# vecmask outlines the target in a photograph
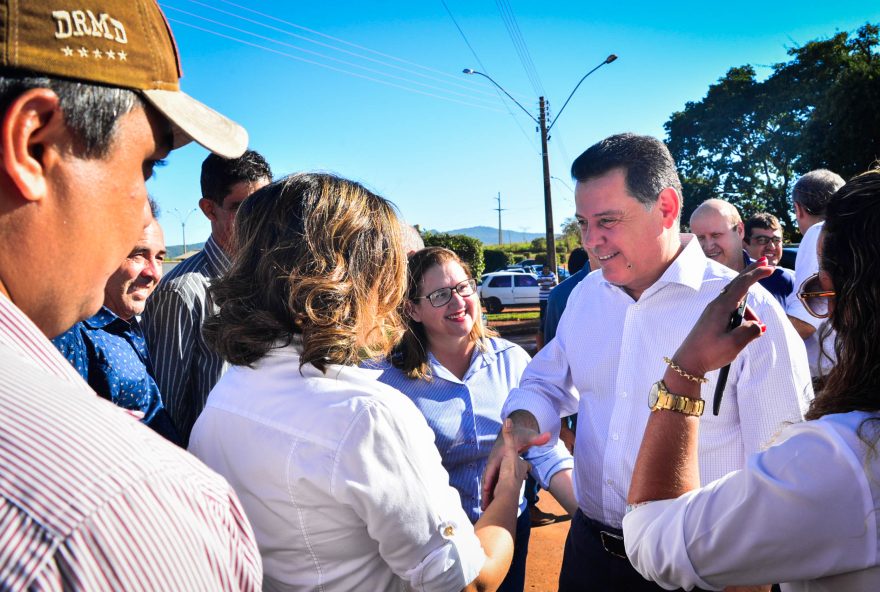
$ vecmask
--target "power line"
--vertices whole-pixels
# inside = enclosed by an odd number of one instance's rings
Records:
[[[403,63],[447,77],[457,80],[458,75],[433,68],[418,63],[385,53],[320,32],[252,9],[235,3],[228,0],[219,0],[223,3],[264,17],[310,33],[331,40],[386,58]]]
[[[370,49],[341,39],[324,34],[278,18],[227,2],[227,3],[258,15],[325,38],[402,63],[406,63],[419,68],[444,75],[450,79],[444,79],[366,55],[329,44],[256,20],[237,14],[197,0],[186,0],[191,3],[245,22],[257,25],[285,35],[335,51],[401,71],[409,74],[467,90],[474,91],[471,87],[458,81],[453,75],[433,69]],[[181,9],[163,3],[163,6],[173,8],[178,11],[185,12]],[[493,96],[491,92],[485,91],[478,91],[482,94]]]
[[[471,103],[394,83],[340,68],[305,58],[238,38],[187,22],[168,17],[169,21],[213,35],[291,59],[328,69],[333,71],[411,92],[467,106],[479,108],[498,113],[503,112],[481,104]]]
[[[539,96],[546,96],[544,89],[526,44],[525,40],[517,23],[514,13],[507,0],[496,0],[496,4],[516,50],[521,63],[523,67],[535,93]]]
[[[447,13],[464,41],[482,70],[488,73],[488,69],[484,65],[462,29],[459,25],[453,14],[444,0],[440,0]],[[534,136],[530,136],[521,125],[501,93],[498,88],[493,87],[495,93],[500,99],[505,108],[531,147],[537,151],[537,146],[535,142]]]
[[[314,56],[366,71],[377,75],[386,77],[429,89],[442,92],[477,101],[485,101],[485,106],[489,107],[489,99],[475,96],[403,77],[366,66],[296,46],[292,44],[231,25],[172,6],[166,6],[164,7],[203,21],[263,40]]]

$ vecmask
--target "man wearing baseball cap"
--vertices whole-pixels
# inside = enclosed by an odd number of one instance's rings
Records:
[[[100,309],[106,280],[130,250],[147,223],[145,182],[154,164],[174,148],[193,140],[224,156],[236,157],[246,149],[247,135],[243,128],[179,91],[179,60],[169,26],[154,0],[76,0],[72,2],[0,1],[0,541],[0,581],[4,589],[134,589],[221,590],[258,589],[263,572],[251,529],[230,486],[198,462],[93,393],[48,340]]]

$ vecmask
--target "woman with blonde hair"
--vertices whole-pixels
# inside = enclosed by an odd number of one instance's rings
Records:
[[[498,486],[502,496],[474,527],[461,509],[432,441],[433,435],[416,407],[397,391],[376,381],[378,373],[357,366],[366,359],[386,355],[403,328],[397,309],[404,295],[406,266],[398,220],[390,203],[356,183],[327,174],[298,174],[273,183],[244,200],[235,220],[237,249],[230,271],[211,288],[218,313],[205,324],[206,339],[232,366],[216,385],[191,435],[190,450],[232,483],[254,528],[262,556],[267,590],[447,590],[495,588],[506,573],[512,552],[517,496],[526,469],[508,436],[505,481]]]
[[[403,308],[407,328],[402,340],[384,366],[381,381],[401,391],[415,403],[434,432],[435,441],[451,484],[459,492],[462,507],[472,521],[477,522],[482,515],[481,476],[493,444],[501,426],[501,408],[510,390],[516,387],[530,358],[521,347],[499,337],[484,325],[475,282],[467,266],[453,251],[440,247],[430,247],[410,255],[408,292]],[[521,497],[513,561],[507,577],[499,590],[522,592],[524,585],[530,526],[525,500]],[[532,472],[545,487],[558,472],[573,467],[571,457],[561,444],[554,448],[536,448],[526,453],[526,457],[533,465]]]

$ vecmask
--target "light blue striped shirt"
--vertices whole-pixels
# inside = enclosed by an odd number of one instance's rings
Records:
[[[435,435],[435,442],[450,478],[450,483],[460,494],[463,508],[474,523],[481,515],[481,478],[490,452],[501,427],[501,408],[510,390],[518,386],[522,374],[531,359],[521,347],[502,339],[492,338],[486,341],[486,351],[475,349],[470,366],[461,381],[443,366],[429,352],[428,357],[432,380],[412,379],[386,362],[378,365],[383,371],[378,380],[399,390],[412,400],[421,411]],[[556,447],[543,447],[532,449],[523,456],[533,464],[532,473],[545,488],[551,477],[559,470],[573,467],[573,460],[561,444]],[[525,503],[521,496],[520,509],[524,508]]]
[[[147,302],[142,321],[142,325],[154,367],[155,376],[166,408],[177,428],[184,445],[188,442],[192,426],[204,407],[209,393],[228,366],[219,355],[207,345],[202,335],[202,324],[216,309],[208,298],[207,290],[211,282],[223,274],[229,267],[230,259],[211,236],[201,252],[178,265],[163,278]]]

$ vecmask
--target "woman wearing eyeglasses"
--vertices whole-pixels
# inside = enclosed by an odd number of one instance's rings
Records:
[[[460,494],[461,504],[471,521],[476,522],[481,516],[481,476],[491,449],[501,425],[501,407],[510,390],[518,385],[520,377],[530,359],[522,348],[498,337],[484,325],[475,281],[460,258],[452,251],[439,247],[430,247],[414,253],[409,260],[408,292],[403,311],[409,326],[379,380],[396,388],[411,399],[422,412],[435,434],[435,442],[452,485]],[[522,592],[530,528],[524,500],[520,498],[514,557],[507,577],[499,590]],[[562,470],[572,468],[571,456],[561,447],[539,449],[525,458],[533,463],[532,473],[547,487],[552,477]],[[571,471],[566,471],[558,477],[565,478]]]
[[[236,490],[255,532],[263,561],[265,590],[300,590],[347,591],[495,589],[501,582],[512,558],[516,500],[527,469],[504,428],[506,474],[499,490],[505,500],[493,503],[474,527],[462,510],[433,444],[433,434],[416,407],[399,392],[377,381],[378,373],[358,367],[365,358],[385,356],[403,328],[398,309],[405,293],[406,263],[398,220],[390,203],[356,183],[325,174],[300,174],[275,182],[245,199],[236,217],[236,255],[228,272],[211,289],[218,313],[205,323],[206,340],[232,365],[213,390],[190,438],[190,451],[225,477]]]
[[[838,360],[812,403],[805,422],[788,427],[770,449],[752,456],[745,468],[700,488],[697,462],[698,418],[667,409],[652,413],[640,449],[629,494],[632,509],[623,520],[627,554],[640,573],[666,587],[717,589],[727,586],[788,582],[782,589],[839,592],[880,590],[880,314],[880,170],[856,176],[828,201],[826,222],[819,241],[820,272],[802,285],[799,296],[810,314],[828,318],[836,331],[835,348]],[[673,359],[689,373],[700,376],[731,361],[751,339],[767,339],[754,316],[741,327],[727,332],[730,312],[745,295],[749,285],[768,274],[772,268],[755,265],[747,269],[706,310]],[[692,400],[700,397],[699,385],[668,371],[664,378],[672,395]]]

